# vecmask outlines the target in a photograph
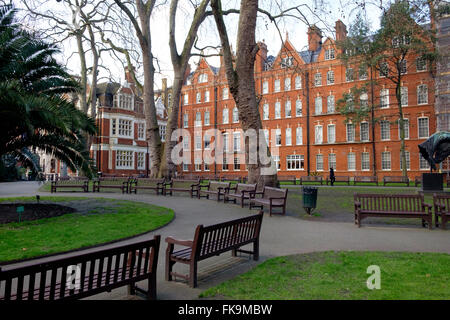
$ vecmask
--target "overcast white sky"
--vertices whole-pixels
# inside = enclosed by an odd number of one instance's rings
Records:
[[[323,9],[317,12],[318,18],[311,12],[305,8],[301,11],[306,15],[310,23],[315,23],[321,27],[325,36],[335,37],[333,33],[335,21],[340,19],[348,26],[355,17],[357,11],[352,11],[354,7],[342,4],[340,0],[286,0],[280,1],[260,0],[260,7],[276,12],[276,3],[281,2],[284,9],[294,5],[307,4],[312,8],[317,5]],[[156,11],[151,24],[154,57],[158,57],[160,72],[155,78],[155,88],[161,88],[161,78],[167,77],[170,85],[173,77],[168,42],[168,5]],[[286,35],[288,31],[290,41],[299,51],[305,50],[307,45],[307,24],[291,18],[280,21],[279,27],[284,40]],[[276,55],[280,49],[282,40],[274,24],[269,22],[262,14],[258,19],[259,26],[256,32],[257,41],[265,41],[268,47],[269,55]],[[75,41],[66,41],[60,44],[63,52],[61,59],[74,74],[79,74],[79,56],[71,54],[76,50]],[[218,39],[213,18],[208,18],[202,25],[199,34],[199,46],[206,45],[218,45]],[[177,17],[177,36],[179,51],[190,23],[189,8],[190,2],[186,0],[180,0],[187,10],[179,10]],[[124,80],[122,63],[105,55],[103,63],[112,71],[113,80],[121,82]],[[52,14],[63,14],[67,12],[66,20],[70,20],[70,14],[64,4],[55,0],[49,0],[39,9]],[[226,18],[229,30],[230,39],[235,43],[235,36],[237,29],[237,14]],[[373,5],[366,11],[370,13],[369,19],[373,29],[377,29],[380,11]],[[224,0],[224,7],[239,7],[241,1],[235,0]],[[219,66],[219,58],[208,58],[209,63],[214,66]],[[199,57],[193,57],[190,62],[191,70],[195,69],[195,63],[199,61]],[[105,81],[110,75],[101,70],[101,80]],[[24,7],[19,0],[14,0],[15,5],[20,8]]]

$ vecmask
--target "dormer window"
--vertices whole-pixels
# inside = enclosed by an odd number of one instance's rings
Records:
[[[284,57],[286,58],[282,58],[281,64],[281,68],[287,68],[292,66],[293,64],[293,57]]]
[[[118,94],[117,95],[118,102],[117,104],[118,108],[129,110],[134,110],[133,96],[129,94],[120,93]]]
[[[325,51],[325,60],[331,60],[335,59],[335,52],[334,48],[330,48]]]
[[[392,45],[394,48],[398,48],[400,46],[410,45],[411,39],[409,35],[405,35],[398,37],[394,37],[392,40]]]
[[[204,83],[208,82],[208,74],[204,73],[202,74],[200,74],[198,78],[198,83]]]

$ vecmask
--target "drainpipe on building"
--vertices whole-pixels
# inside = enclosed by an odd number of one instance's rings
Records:
[[[372,128],[372,140],[373,160],[373,175],[377,177],[376,157],[375,135],[375,115],[374,108],[375,104],[374,89],[373,72],[373,69],[371,66],[370,70],[371,84],[371,103],[372,107],[371,114],[372,120],[371,118]]]
[[[307,128],[306,129],[306,136],[307,142],[306,140],[307,148],[307,160],[306,158],[307,166],[307,173],[308,177],[310,174],[310,90],[309,92],[310,87],[309,82],[309,72],[307,71],[305,75],[306,91],[306,117],[307,115],[306,124]]]
[[[217,148],[217,138],[218,140],[217,133],[217,104],[218,94],[217,96],[218,89],[216,85],[214,87],[214,123],[215,135],[214,139],[215,151],[214,172],[214,175],[217,176],[217,160],[216,156]]]

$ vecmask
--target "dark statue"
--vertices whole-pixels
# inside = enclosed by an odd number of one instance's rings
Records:
[[[431,171],[436,170],[436,164],[438,164],[445,160],[450,154],[450,132],[445,131],[441,131],[436,133],[431,136],[424,142],[418,145],[420,153],[424,158],[430,165]]]

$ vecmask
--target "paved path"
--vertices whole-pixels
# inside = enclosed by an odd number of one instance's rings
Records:
[[[249,215],[250,211],[237,205],[220,203],[216,201],[203,199],[199,200],[181,196],[168,197],[148,195],[124,195],[116,193],[87,194],[79,193],[70,193],[70,195],[124,199],[140,201],[172,208],[175,212],[176,217],[168,226],[139,238],[151,238],[155,234],[160,234],[162,238],[159,260],[158,273],[158,299],[196,299],[201,292],[207,288],[248,270],[257,264],[274,256],[332,250],[364,250],[426,252],[441,252],[450,253],[450,232],[434,228],[431,232],[427,229],[412,227],[375,227],[365,226],[358,228],[351,223],[335,223],[307,221],[287,216],[264,216],[260,242],[260,262],[255,262],[246,256],[232,258],[230,254],[226,254],[199,262],[199,288],[191,289],[183,281],[169,282],[164,281],[165,253],[166,245],[164,241],[165,237],[172,236],[181,239],[191,239],[197,224],[208,225]],[[126,299],[126,288],[119,288],[109,293],[95,296],[91,299]],[[4,190],[4,184],[0,184],[0,197],[9,194],[8,190]],[[175,271],[187,272],[183,265],[175,265]],[[16,187],[10,187],[12,195],[24,195],[16,192]],[[36,190],[32,190],[30,195],[36,194]],[[39,193],[44,196],[49,193]]]

